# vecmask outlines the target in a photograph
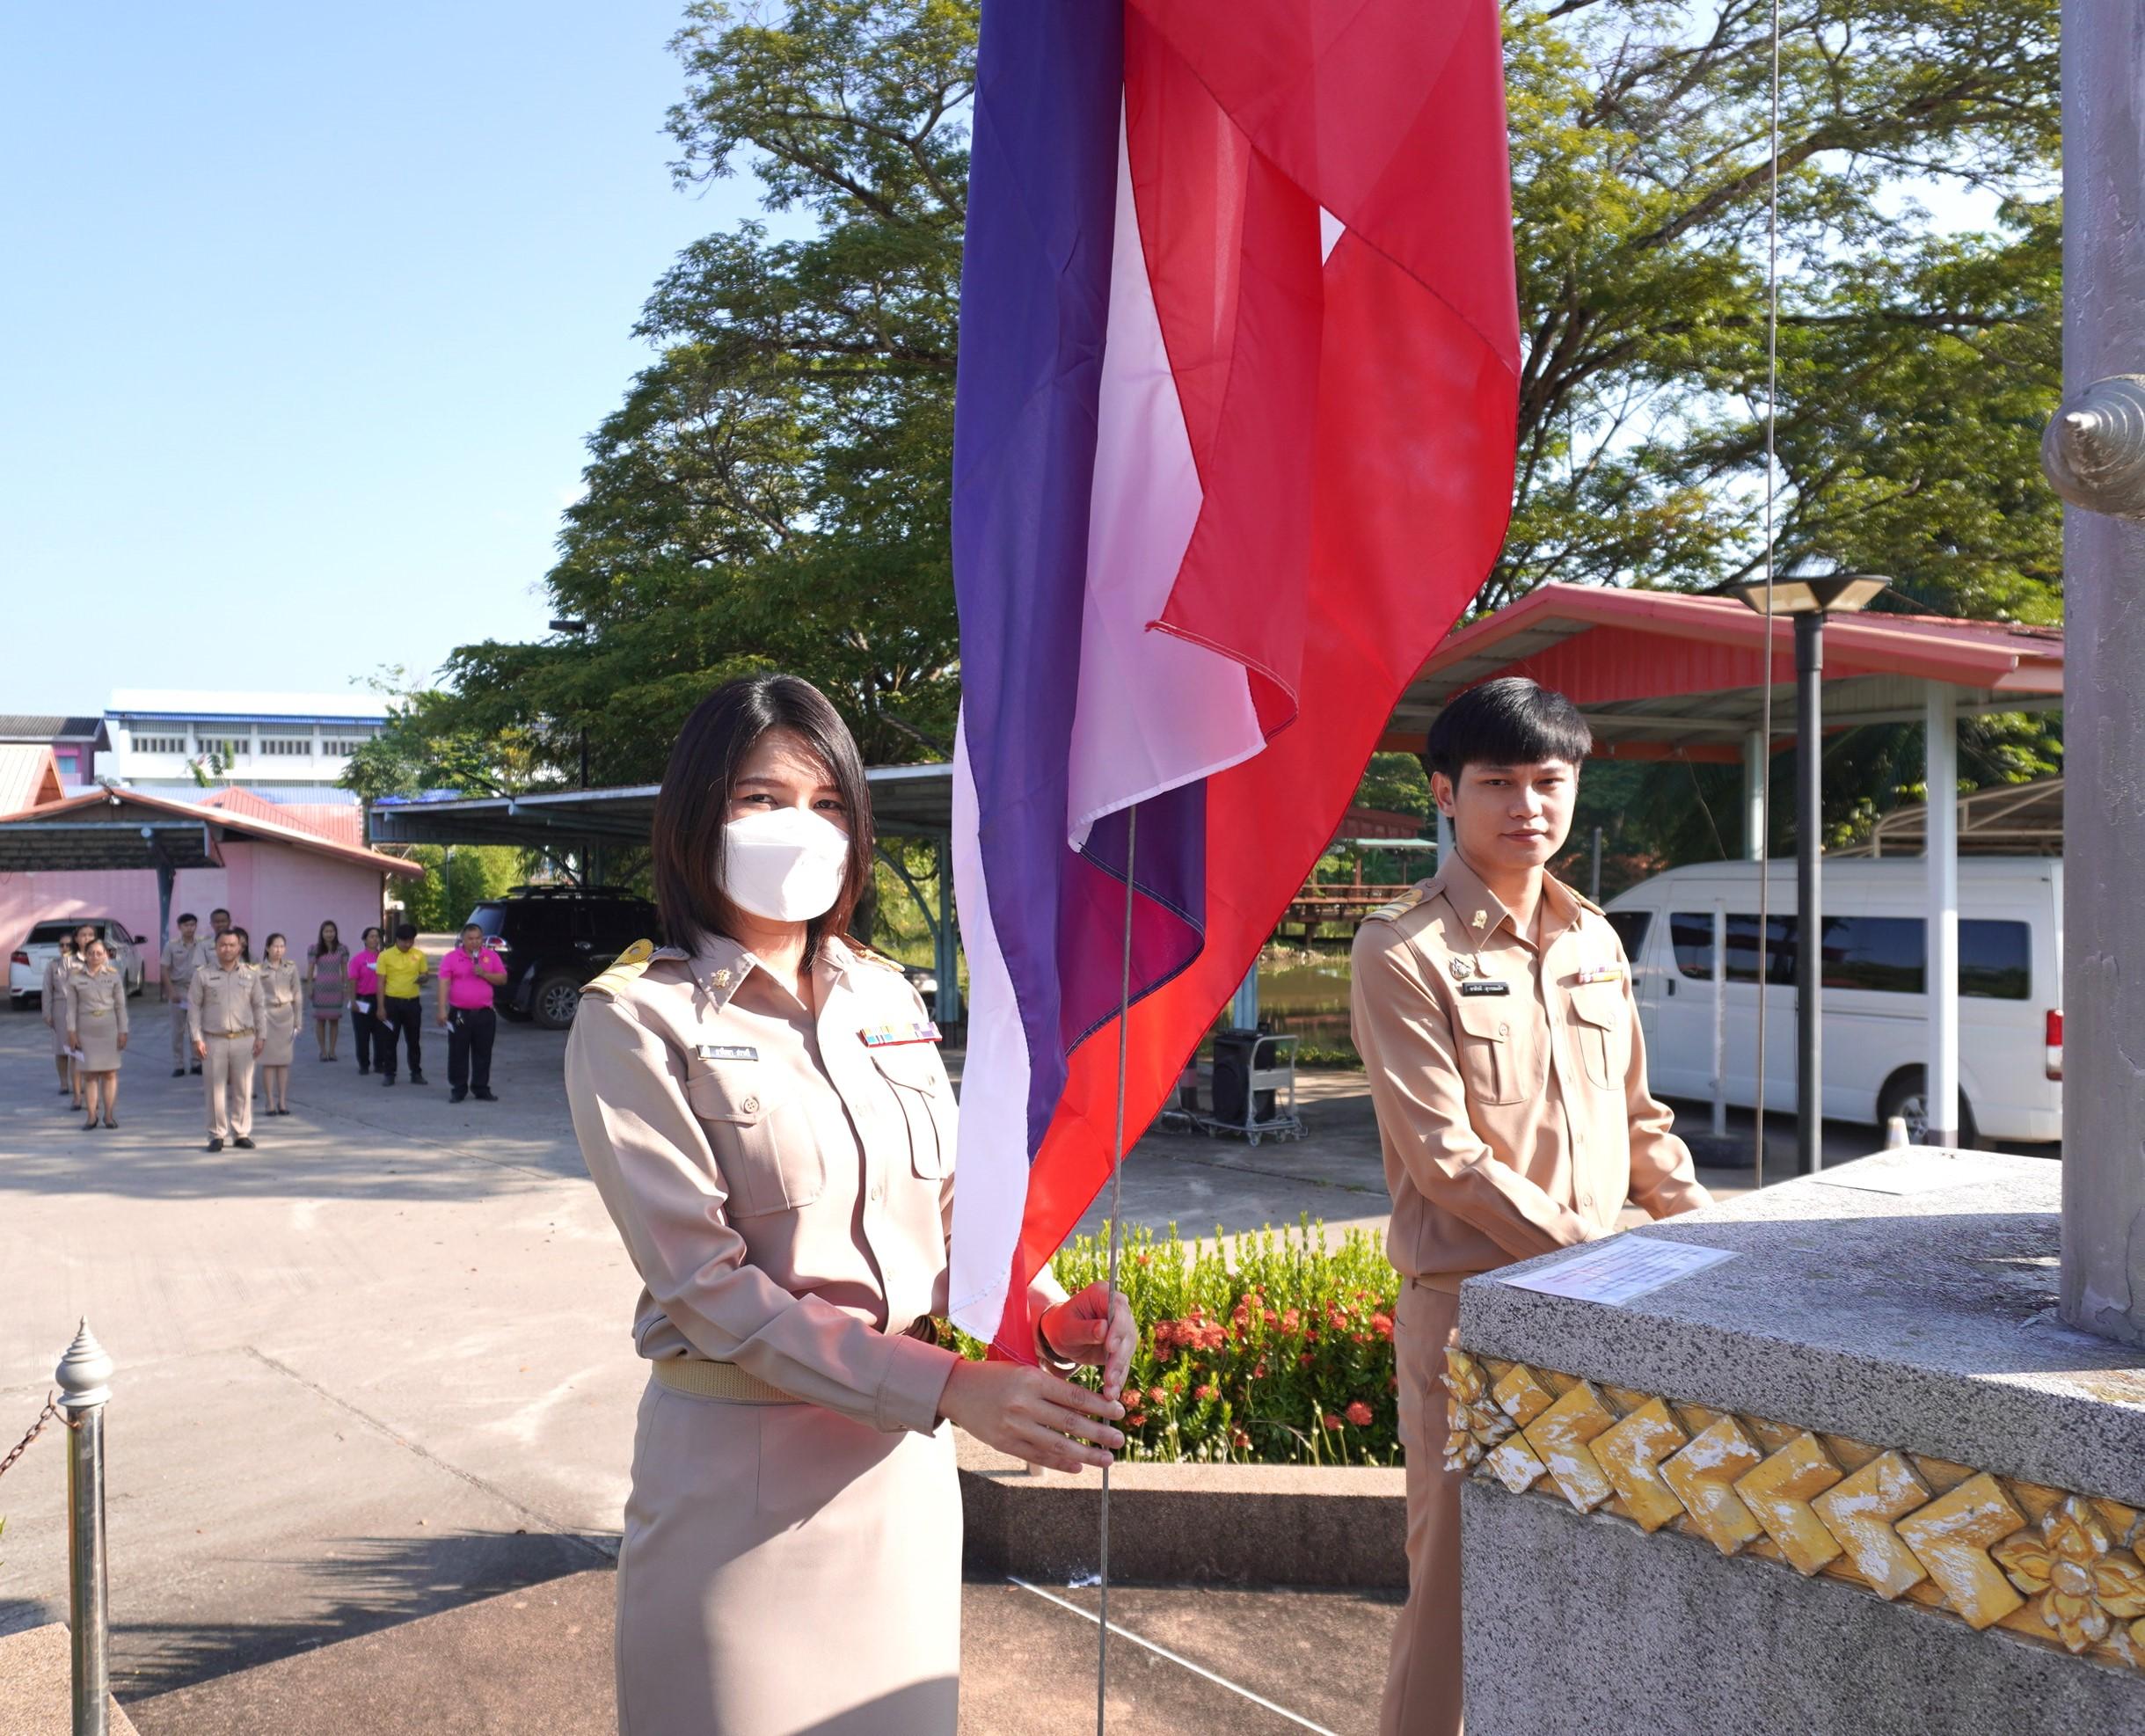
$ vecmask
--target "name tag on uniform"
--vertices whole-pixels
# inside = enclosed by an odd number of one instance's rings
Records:
[[[1460,993],[1464,996],[1509,996],[1511,985],[1507,981],[1493,979],[1467,981],[1460,985]]]
[[[925,1042],[935,1043],[943,1040],[938,1028],[933,1022],[864,1028],[859,1034],[865,1046],[872,1048]]]
[[[697,1047],[697,1054],[703,1060],[730,1061],[755,1061],[760,1058],[756,1047],[740,1045],[702,1045]]]
[[[1623,981],[1626,975],[1625,967],[1618,963],[1583,968],[1578,972],[1575,981],[1577,985]]]

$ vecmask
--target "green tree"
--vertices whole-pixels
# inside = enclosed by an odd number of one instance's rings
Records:
[[[449,664],[453,691],[422,708],[430,740],[487,746],[519,731],[541,778],[573,782],[582,731],[598,783],[652,779],[683,713],[729,675],[787,667],[828,688],[875,761],[940,756],[952,738],[958,646],[949,566],[951,419],[977,0],[693,0],[676,40],[687,91],[670,115],[682,186],[747,171],[799,235],[750,222],[689,247],[654,288],[638,328],[658,353],[591,439],[587,495],[566,513],[551,597],[587,631],[537,643],[465,646]],[[1905,606],[2046,621],[2060,616],[2060,515],[2032,462],[2039,426],[2058,393],[2058,218],[2050,193],[2058,128],[2054,0],[1787,0],[1782,49],[1780,547],[1893,573]],[[1523,363],[1513,532],[1476,606],[1495,609],[1548,580],[1697,587],[1749,573],[1761,560],[1769,0],[1506,0]],[[1908,195],[1920,183],[2001,197],[1988,234],[1944,234]],[[2048,762],[2051,737],[2001,723],[1990,764]],[[1896,794],[1873,749],[1863,787],[1835,778],[1843,808]],[[1658,796],[1690,775],[1675,766],[1638,774]],[[1674,824],[1710,827],[1684,795]]]

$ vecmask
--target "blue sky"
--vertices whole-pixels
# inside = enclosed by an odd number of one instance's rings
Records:
[[[461,0],[446,6],[394,3],[362,9],[261,4],[9,7],[0,31],[0,711],[99,711],[115,686],[341,689],[390,661],[429,671],[456,643],[541,632],[547,615],[538,588],[592,429],[648,355],[629,330],[653,281],[682,245],[751,210],[755,184],[746,175],[699,194],[673,188],[663,114],[683,84],[665,44],[679,21],[677,0]]]

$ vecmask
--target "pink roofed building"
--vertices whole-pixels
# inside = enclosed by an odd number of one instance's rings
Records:
[[[220,788],[196,802],[118,786],[65,796],[56,779],[11,748],[0,748],[0,949],[13,950],[40,920],[76,915],[109,917],[147,938],[142,949],[150,981],[158,977],[160,902],[157,871],[153,866],[37,867],[62,841],[102,821],[113,843],[122,843],[133,821],[186,834],[190,852],[175,872],[169,909],[174,934],[179,914],[191,910],[205,921],[212,908],[227,908],[251,936],[257,958],[270,932],[285,933],[294,956],[302,959],[323,920],[333,920],[352,946],[365,926],[380,921],[386,881],[422,878],[422,867],[364,847],[361,808],[272,803],[243,788]],[[55,821],[69,822],[69,834],[52,830]]]

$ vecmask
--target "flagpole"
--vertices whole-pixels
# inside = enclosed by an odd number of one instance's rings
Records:
[[[1124,1147],[1129,1007],[1132,968],[1135,856],[1138,804],[1127,809],[1127,827],[1114,1135],[1110,1200],[1104,1360],[1106,1373],[1108,1338],[1119,1288],[1120,1243],[1120,1206]],[[1097,1736],[1106,1736],[1106,1678],[1107,1674],[1111,1462],[1106,1459],[1102,1470],[1102,1494],[1099,1521],[1098,1582],[1099,1586]]]

